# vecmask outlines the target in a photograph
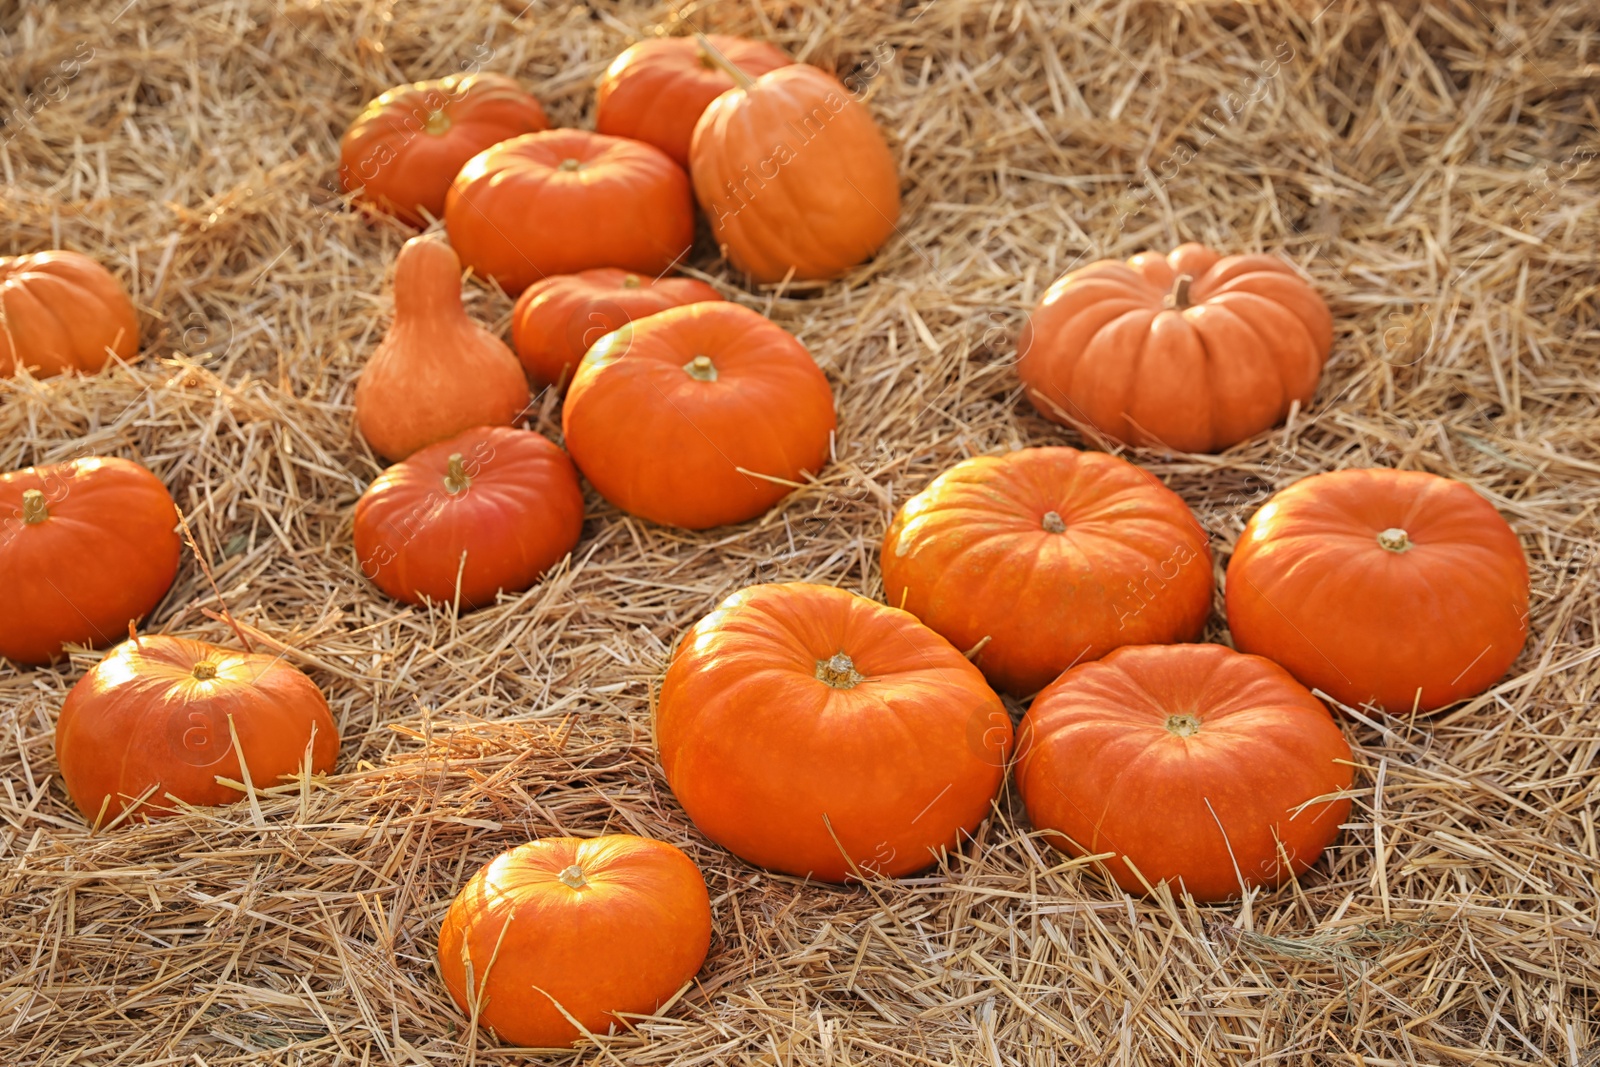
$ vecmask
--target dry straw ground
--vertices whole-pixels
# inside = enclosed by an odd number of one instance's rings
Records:
[[[145,360],[91,379],[0,382],[0,461],[8,469],[96,450],[139,458],[172,487],[237,616],[326,687],[346,736],[337,776],[248,805],[92,836],[63,796],[50,741],[60,699],[94,655],[48,670],[0,669],[0,1056],[4,1064],[455,1064],[519,1059],[464,1030],[432,969],[437,920],[474,866],[529,836],[628,830],[680,843],[706,870],[717,935],[700,980],[662,1017],[555,1061],[600,1064],[1595,1063],[1600,1035],[1596,549],[1600,477],[1595,250],[1600,11],[1588,0],[1202,3],[934,0],[856,9],[842,0],[643,5],[348,0],[15,0],[2,6],[0,249],[11,253],[64,245],[103,257],[129,282],[142,314]],[[1271,490],[1313,471],[1380,464],[1465,478],[1497,504],[1523,535],[1536,591],[1529,648],[1501,686],[1432,722],[1346,716],[1360,766],[1349,829],[1301,885],[1230,908],[1125,899],[1035,839],[1009,792],[968,848],[925,877],[855,889],[817,888],[742,866],[697,835],[665,788],[650,745],[650,697],[676,635],[729,592],[753,580],[808,579],[878,595],[876,544],[892,507],[962,456],[1076,439],[1030,413],[1008,362],[1019,317],[1067,264],[1188,239],[1288,256],[1326,293],[1340,326],[1318,401],[1283,428],[1221,456],[1135,454],[1203,515],[1223,563],[1244,520]],[[405,232],[346,210],[330,191],[338,132],[363,101],[392,83],[478,66],[522,77],[561,124],[590,125],[593,78],[638,35],[695,28],[763,36],[842,76],[859,70],[904,170],[905,222],[885,253],[838,285],[749,292],[701,241],[690,266],[803,338],[837,387],[837,463],[761,522],[689,536],[628,519],[597,500],[572,563],[528,593],[467,617],[396,607],[359,580],[350,547],[351,504],[379,467],[351,434],[352,378],[387,321],[386,273]],[[228,641],[214,599],[191,561],[150,626]],[[504,328],[509,302],[475,285],[473,311]],[[557,407],[546,399],[532,425],[555,435]]]

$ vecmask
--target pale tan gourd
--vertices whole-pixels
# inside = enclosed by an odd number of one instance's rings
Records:
[[[508,346],[470,318],[462,305],[459,257],[439,235],[426,235],[407,240],[396,261],[393,322],[361,373],[355,393],[356,423],[372,450],[390,461],[400,460],[419,449],[476,426],[510,426],[527,407],[530,395],[520,362]]]

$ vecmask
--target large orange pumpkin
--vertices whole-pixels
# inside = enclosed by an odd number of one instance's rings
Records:
[[[709,896],[701,873],[681,850],[662,842],[618,833],[589,839],[545,838],[510,849],[476,872],[449,907],[439,934],[439,966],[444,983],[461,1010],[509,1044],[545,1048],[571,1045],[583,1035],[568,1016],[592,1034],[603,1034],[621,1021],[617,1013],[651,1014],[675,994],[700,970],[709,949],[711,926]]]
[[[583,521],[583,498],[576,471],[564,451],[536,432],[498,427],[478,427],[419,451],[380,474],[355,505],[354,542],[362,573],[389,595],[410,603],[455,601],[458,591],[463,608],[491,604],[499,591],[521,592],[577,545]]]
[[[752,78],[793,62],[785,53],[768,43],[712,33],[702,40],[683,37],[646,39],[626,49],[610,64],[597,85],[596,129],[604,134],[635,139],[655,145],[684,167],[689,166],[689,150],[696,122],[709,104],[736,84],[720,63],[730,63]]]
[[[901,209],[896,162],[870,112],[833,77],[810,65],[783,66],[752,80],[734,68],[736,87],[710,103],[696,126],[689,157],[695,193],[727,258],[759,282],[777,282],[791,273],[798,279],[831,279],[871,256],[892,235]]]
[[[1274,659],[1304,683],[1352,706],[1371,701],[1396,714],[1431,711],[1481,692],[1502,677],[1520,653],[1528,632],[1529,576],[1519,539],[1495,508],[1465,484],[1423,472],[1374,469],[1341,471],[1309,477],[1276,494],[1249,520],[1227,569],[1226,588],[1227,619],[1236,647]]]
[[[360,198],[413,225],[423,225],[427,217],[441,218],[449,185],[465,163],[480,152],[506,139],[550,128],[543,107],[511,77],[482,71],[394,87],[368,103],[341,139],[340,179],[346,190],[361,190]]]
[[[556,275],[533,283],[519,296],[512,314],[513,343],[530,379],[536,387],[568,385],[585,352],[603,336],[631,321],[674,307],[723,299],[713,287],[694,279],[674,277],[654,279],[614,268],[597,268],[570,275]]]
[[[129,623],[142,618],[164,598],[176,575],[181,552],[174,501],[160,480],[143,466],[117,457],[91,457],[60,464],[29,468],[0,475],[0,586],[6,605],[0,612],[0,655],[22,664],[43,664],[62,654],[64,644],[103,645],[127,635]]]
[[[839,883],[862,872],[893,877],[926,868],[983,820],[1002,781],[1013,738],[1012,724],[999,699],[960,652],[908,614],[837,588],[790,582],[752,586],[728,598],[684,636],[664,678],[656,712],[655,735],[666,778],[688,815],[707,836],[749,862],[798,876]]]
[[[1018,370],[1033,405],[1047,418],[1068,426],[1088,427],[1122,443],[1198,452],[1217,452],[1283,421],[1295,401],[1304,406],[1311,402],[1332,342],[1332,317],[1320,296],[1284,262],[1267,255],[1219,256],[1209,249],[1191,242],[1164,256],[1144,252],[1125,262],[1099,261],[1068,273],[1051,285],[1018,339]]]
[[[133,304],[120,282],[94,259],[74,251],[55,250],[13,257],[0,257],[0,378],[10,377],[24,367],[36,376],[43,377],[74,371],[93,374],[113,358],[131,362],[139,348],[139,323]]]
[[[375,452],[389,460],[399,460],[424,447],[476,426],[512,424],[528,408],[529,390],[519,362],[504,342],[470,318],[461,301],[460,263],[453,251],[437,234],[408,239],[397,257],[394,286],[394,316],[388,331],[362,369],[355,391],[355,418],[361,434]]]
[[[216,805],[242,799],[241,791],[215,781],[218,776],[242,783],[241,755],[256,789],[280,784],[280,778],[300,772],[309,754],[312,772],[330,772],[337,758],[339,734],[325,698],[312,680],[277,655],[238,652],[199,641],[150,634],[122,642],[77,682],[63,703],[54,740],[64,783],[76,806],[92,824],[101,825],[147,794],[140,816],[171,815],[171,797],[191,805]]]
[[[1096,659],[1117,646],[1192,640],[1199,636],[1210,613],[1213,589],[1211,554],[1207,536],[1181,498],[1141,468],[1110,455],[1063,448],[1032,448],[960,462],[903,505],[886,531],[880,555],[887,601],[907,610],[963,650],[978,649],[974,660],[994,686],[1018,696],[1036,691],[1071,665]]]
[[[744,521],[761,514],[827,461],[835,418],[831,391],[823,374],[797,339],[756,312],[734,303],[712,302],[674,308],[625,325],[596,344],[581,363],[563,407],[564,440],[578,466],[603,497],[624,510],[662,524],[697,529]]]
[[[514,295],[540,278],[608,265],[654,277],[664,273],[690,249],[694,235],[693,202],[686,174],[663,151],[644,143],[569,128],[516,137],[478,154],[463,167],[448,193],[445,215],[449,237],[465,264]]]
[[[1077,855],[1112,854],[1103,864],[1119,886],[1137,894],[1166,881],[1206,902],[1239,896],[1242,888],[1274,886],[1307,869],[1337,835],[1351,805],[1348,798],[1321,799],[1348,789],[1352,781],[1351,750],[1325,707],[1275,663],[1215,645],[1127,646],[1065,673],[1037,696],[1022,723],[1015,780],[1031,820],[1058,847]]]

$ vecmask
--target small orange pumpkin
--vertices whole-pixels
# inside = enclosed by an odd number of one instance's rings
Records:
[[[597,85],[596,128],[600,133],[639,140],[655,145],[686,169],[689,164],[689,150],[696,122],[709,104],[736,83],[719,62],[728,62],[752,78],[794,62],[784,53],[768,43],[715,33],[702,39],[677,37],[647,39],[628,48],[611,63]]]
[[[819,471],[828,460],[835,419],[831,388],[805,348],[791,335],[753,310],[728,302],[705,302],[671,309],[624,325],[598,342],[581,363],[563,407],[564,440],[577,465],[602,496],[625,511],[665,525],[701,529],[753,519],[785,496],[805,475]]]
[[[1247,522],[1226,572],[1228,626],[1238,649],[1272,658],[1305,683],[1353,707],[1371,701],[1396,714],[1432,711],[1483,691],[1503,676],[1522,650],[1528,633],[1529,581],[1526,559],[1516,534],[1490,503],[1463,483],[1423,472],[1370,469],[1337,471],[1306,478],[1277,493]]]
[[[529,390],[519,362],[505,343],[468,317],[461,299],[460,263],[452,249],[436,234],[408,239],[397,258],[394,288],[394,318],[387,332],[363,368],[355,392],[355,416],[360,432],[375,452],[387,459],[399,460],[421,448],[475,426],[512,424],[528,408]]]
[[[1347,790],[1352,783],[1351,750],[1326,708],[1281,668],[1262,658],[1207,643],[1122,647],[1098,661],[1070,669],[1037,696],[1024,719],[1018,741],[1017,786],[1035,828],[1049,832],[1050,842],[1074,855],[1113,854],[1102,862],[1120,888],[1138,894],[1165,881],[1204,902],[1230,899],[1249,887],[1277,885],[1306,870],[1337,835],[1351,807],[1348,797],[1312,801]]]
[[[85,255],[73,251],[57,250],[0,259],[0,378],[10,377],[23,367],[40,378],[69,372],[94,373],[113,359],[133,361],[139,349],[139,324],[135,308],[122,284],[99,263]]]
[[[395,87],[369,102],[341,139],[340,179],[346,191],[360,190],[360,198],[412,225],[424,225],[427,216],[442,217],[448,188],[463,165],[475,155],[497,143],[524,134],[546,130],[550,126],[542,106],[511,77],[481,71]]]
[[[583,1037],[574,1020],[591,1034],[603,1034],[620,1022],[619,1013],[652,1014],[696,975],[708,954],[712,926],[709,897],[702,874],[682,851],[663,842],[622,834],[589,838],[544,838],[508,850],[476,872],[449,907],[439,934],[439,969],[446,987],[461,1010],[508,1044],[542,1048],[567,1047]]]
[[[1013,739],[1011,719],[980,673],[950,644],[909,615],[844,590],[801,582],[756,585],[735,593],[684,635],[665,677],[656,709],[655,732],[662,768],[682,807],[706,835],[749,862],[794,875],[841,883],[861,871],[895,878],[927,867],[981,822],[1002,782]]]
[[[960,462],[903,505],[886,531],[880,554],[886,600],[911,612],[962,650],[978,649],[974,660],[994,686],[1017,696],[1035,692],[1073,664],[1093,660],[1122,645],[1164,643],[1198,639],[1210,613],[1213,593],[1212,560],[1207,536],[1182,499],[1141,468],[1111,455],[1064,448],[1032,448]]]
[[[690,166],[696,195],[728,260],[759,282],[778,282],[792,273],[797,280],[834,278],[874,254],[893,232],[901,210],[896,162],[870,112],[837,79],[813,66],[796,64],[777,68],[752,80],[735,66],[726,68],[738,86],[713,100],[697,123],[690,151]]]
[[[324,696],[309,678],[277,655],[237,652],[199,641],[150,634],[122,642],[77,682],[63,703],[54,740],[65,787],[80,811],[96,826],[104,823],[148,793],[141,816],[171,815],[169,796],[192,805],[217,805],[242,799],[243,793],[216,781],[218,776],[242,782],[241,754],[255,788],[271,786],[302,769],[309,751],[312,772],[331,772],[337,757],[340,736]]]
[[[580,538],[584,501],[575,468],[565,452],[538,433],[501,427],[478,427],[420,450],[381,473],[356,504],[353,535],[362,573],[388,595],[410,603],[455,601],[457,594],[464,609],[491,604],[499,591],[521,592],[568,554]]]
[[[1332,344],[1332,318],[1322,298],[1283,261],[1267,255],[1219,256],[1208,248],[1190,242],[1166,256],[1144,252],[1125,262],[1099,261],[1068,273],[1051,285],[1018,339],[1018,372],[1036,409],[1047,418],[1067,426],[1089,427],[1121,443],[1198,452],[1218,452],[1283,421],[1294,403],[1310,404]]]
[[[463,167],[447,195],[445,215],[450,240],[466,265],[514,295],[542,277],[608,266],[651,276],[662,275],[691,248],[694,234],[693,203],[686,174],[663,151],[643,143],[570,128],[516,137],[478,154]]]
[[[512,314],[513,343],[533,385],[566,387],[587,349],[605,335],[631,321],[674,307],[723,299],[713,287],[694,279],[673,277],[654,279],[614,268],[597,268],[570,275],[556,275],[533,283],[519,296]]]
[[[129,624],[151,612],[167,593],[177,573],[181,551],[174,500],[158,478],[141,465],[115,457],[92,457],[0,474],[0,586],[6,603],[0,614],[0,655],[20,664],[44,664],[61,655],[64,644],[105,645],[126,636]]]

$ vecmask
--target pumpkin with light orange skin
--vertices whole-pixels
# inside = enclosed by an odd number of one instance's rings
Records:
[[[465,1015],[510,1045],[543,1048],[570,1046],[587,1033],[599,1035],[626,1024],[620,1014],[653,1014],[697,974],[708,952],[712,928],[709,895],[702,875],[683,851],[663,842],[622,834],[589,838],[544,838],[508,850],[476,872],[452,902],[439,933],[439,971],[449,993]]]
[[[765,42],[712,33],[703,40],[684,37],[651,38],[630,46],[611,63],[597,85],[595,128],[601,133],[643,141],[661,149],[687,169],[693,132],[699,117],[713,100],[736,85],[733,79],[718,62],[731,63],[751,79],[793,62],[784,52]]]
[[[908,614],[844,590],[806,583],[772,583],[741,589],[693,627],[682,639],[662,684],[655,715],[655,738],[667,781],[688,815],[706,835],[748,862],[793,875],[834,882],[870,876],[898,877],[925,868],[979,826],[1002,782],[1014,735],[1004,705],[960,652]]]
[[[550,124],[541,105],[514,79],[497,73],[478,72],[394,87],[368,103],[340,140],[340,178],[346,191],[360,190],[359,198],[410,224],[421,227],[428,217],[441,218],[449,185],[468,160],[496,143],[525,134],[547,130]]]
[[[1228,621],[1235,646],[1280,663],[1301,681],[1352,707],[1373,702],[1395,715],[1433,711],[1482,692],[1505,675],[1522,650],[1528,634],[1529,580],[1526,559],[1516,534],[1490,503],[1464,483],[1422,472],[1372,469],[1339,471],[1308,477],[1277,493],[1247,522],[1228,567],[1225,584]]]
[[[106,645],[126,636],[129,624],[151,612],[168,592],[179,567],[181,547],[173,498],[159,479],[141,465],[115,457],[91,457],[0,474],[0,585],[7,605],[0,612],[0,655],[19,664],[44,664],[62,655],[66,644]]]
[[[974,457],[956,465],[902,505],[886,532],[880,553],[886,600],[911,612],[962,650],[974,650],[973,659],[994,687],[1019,696],[1035,692],[1071,665],[1096,659],[1117,646],[1198,639],[1210,614],[1213,592],[1212,562],[1207,535],[1181,498],[1143,469],[1111,455],[1057,447],[1021,449],[1001,456]]]
[[[873,255],[894,233],[901,206],[896,161],[870,112],[837,79],[813,66],[796,64],[777,68],[754,79],[730,67],[737,87],[719,96],[705,110],[695,128],[690,151],[690,168],[696,196],[727,259],[760,283],[778,282],[791,275],[798,280],[834,278]]]
[[[1351,808],[1348,797],[1338,796],[1352,785],[1351,749],[1326,708],[1282,668],[1265,659],[1208,643],[1122,647],[1098,661],[1069,669],[1036,697],[1023,720],[1018,739],[1017,786],[1032,823],[1056,846],[1076,856],[1111,854],[1099,861],[1120,888],[1138,895],[1164,882],[1202,902],[1229,900],[1248,888],[1279,885],[1309,868],[1336,837]]]
[[[412,604],[459,602],[464,609],[492,604],[498,592],[521,593],[568,554],[579,540],[583,519],[583,497],[576,470],[565,452],[538,433],[502,427],[479,427],[422,449],[384,471],[356,503],[353,538],[362,573],[388,595]]]
[[[836,419],[828,381],[806,350],[792,335],[754,311],[732,302],[706,302],[670,309],[625,325],[596,343],[581,363],[563,406],[564,442],[581,471],[604,498],[625,511],[664,525],[698,529],[745,521],[763,513],[827,463]]]
[[[689,251],[694,237],[693,199],[685,172],[661,150],[641,142],[573,129],[560,129],[518,137],[489,148],[463,165],[447,196],[445,219],[450,240],[466,266],[514,296],[540,278],[600,267],[614,267],[653,277],[663,274]]]
[[[1044,417],[1128,444],[1196,452],[1218,452],[1282,422],[1293,405],[1311,403],[1332,342],[1332,318],[1320,295],[1285,262],[1268,255],[1219,255],[1191,242],[1164,256],[1146,252],[1124,262],[1101,261],[1073,270],[1051,285],[1018,339],[1018,369],[1029,399]]]
[[[615,268],[597,268],[570,275],[558,275],[539,280],[524,290],[514,306],[512,317],[513,344],[533,386],[566,388],[588,348],[609,333],[632,321],[674,307],[723,299],[713,287],[694,279],[673,277],[655,279]]]
[[[113,359],[133,361],[139,349],[139,325],[136,311],[123,285],[98,262],[78,252],[55,250],[13,257],[0,257],[0,378],[12,377],[23,367],[38,378],[73,372],[95,373]]]
[[[505,343],[468,317],[461,300],[460,264],[453,250],[436,234],[407,240],[397,259],[394,286],[394,317],[387,333],[362,369],[355,391],[355,418],[361,434],[374,451],[388,460],[399,460],[424,447],[476,426],[509,426],[526,411],[530,395],[522,368]]]
[[[313,774],[332,771],[341,739],[325,698],[312,680],[276,654],[238,652],[199,641],[146,634],[121,643],[77,682],[63,703],[55,734],[56,753],[65,785],[76,806],[93,825],[102,825],[144,796],[138,814],[144,818],[172,814],[172,798],[191,805],[219,805],[243,799],[243,792],[215,780],[220,776],[242,784],[246,765],[251,783],[258,789],[273,786],[308,765]]]

